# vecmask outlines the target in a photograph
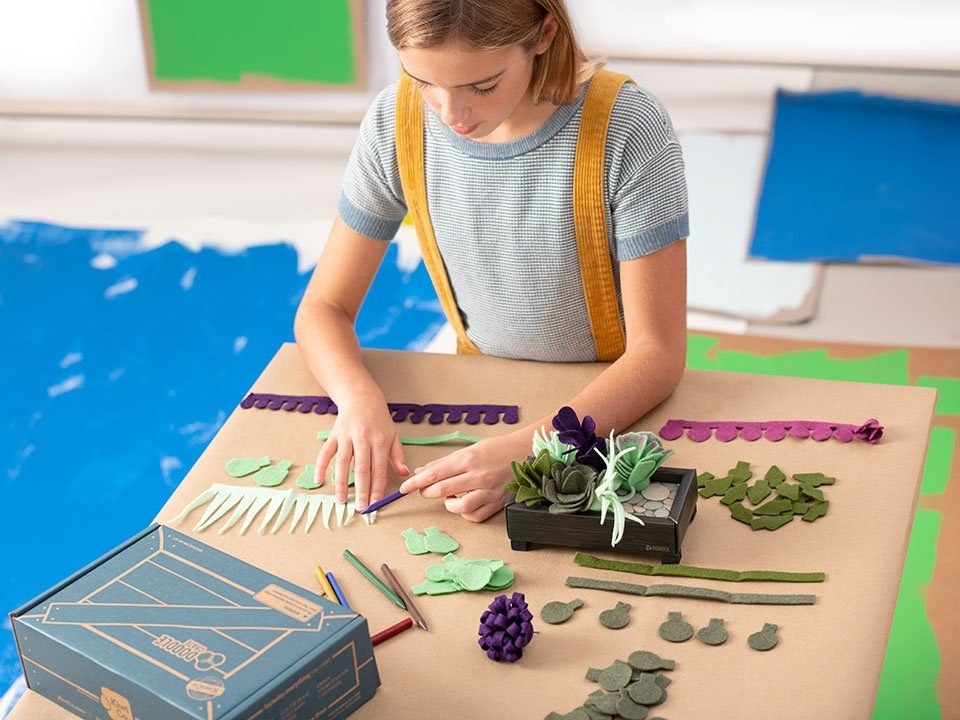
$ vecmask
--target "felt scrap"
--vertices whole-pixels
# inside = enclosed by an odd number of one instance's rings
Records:
[[[751,634],[748,638],[748,645],[753,649],[760,651],[767,651],[773,649],[778,643],[779,639],[777,635],[778,626],[774,624],[765,623],[762,630]]]
[[[821,517],[825,516],[827,514],[830,502],[825,500],[820,502],[815,503],[803,514],[802,519],[805,521],[812,522]]]
[[[734,570],[704,567],[680,564],[669,564],[659,565],[603,559],[587,553],[577,552],[572,560],[575,564],[587,567],[625,572],[642,575],[677,576],[736,582],[745,581],[806,582],[824,582],[825,572],[795,572],[764,570]]]
[[[425,571],[426,580],[412,588],[415,595],[435,595],[461,591],[502,590],[512,585],[515,577],[513,570],[506,566],[502,560],[494,559],[473,560],[458,557],[452,553],[445,556],[442,563],[427,567]]]
[[[793,503],[789,498],[781,497],[769,501],[761,505],[753,510],[754,515],[769,516],[774,516],[789,513],[792,515],[793,507]]]
[[[775,488],[776,492],[779,497],[786,498],[794,502],[799,501],[800,491],[800,486],[792,483],[782,482]]]
[[[570,619],[573,615],[575,610],[583,606],[583,601],[579,599],[575,599],[569,602],[555,601],[549,602],[542,607],[540,614],[542,620],[549,624],[561,624]]]
[[[689,623],[682,619],[682,615],[680,612],[672,611],[668,613],[668,619],[658,626],[658,633],[660,637],[670,642],[678,643],[686,641],[692,637],[694,632],[693,628]],[[641,701],[634,697],[637,702],[642,702],[645,704],[654,704]]]
[[[268,465],[271,462],[267,456],[257,458],[255,457],[247,457],[233,458],[227,461],[225,465],[225,470],[228,475],[235,478],[239,478],[251,474]]]
[[[723,495],[720,501],[722,504],[731,505],[732,503],[742,501],[747,496],[748,486],[746,483],[740,483],[731,486]]]
[[[758,505],[770,495],[772,490],[766,480],[759,480],[747,489],[747,496],[753,505]]]
[[[645,720],[648,713],[648,708],[644,705],[634,702],[629,695],[621,695],[617,702],[616,707],[617,713],[626,720]]]
[[[776,530],[792,521],[794,517],[792,510],[789,514],[771,515],[756,515],[750,520],[751,527],[755,530],[759,530],[763,529],[770,530]]]
[[[706,483],[698,492],[702,497],[707,498],[717,495],[724,495],[730,487],[733,482],[733,477],[728,475],[723,477],[710,479]]]
[[[663,440],[677,440],[687,429],[687,437],[694,442],[702,442],[713,437],[722,442],[729,442],[739,437],[745,440],[754,441],[762,437],[775,442],[782,440],[789,435],[794,438],[800,439],[811,438],[818,441],[824,441],[832,437],[841,442],[849,442],[853,440],[861,440],[874,445],[883,435],[883,427],[872,418],[859,425],[805,420],[782,420],[755,422],[729,421],[694,421],[678,419],[669,419],[658,433]]]
[[[795,473],[792,478],[802,484],[806,484],[811,486],[818,487],[821,485],[834,485],[837,478],[826,476],[821,472],[816,472],[814,473]]]
[[[785,473],[776,465],[772,465],[764,475],[764,480],[766,480],[770,487],[778,487],[786,478]]]
[[[619,692],[612,692],[596,691],[588,696],[585,702],[585,706],[594,708],[604,715],[609,716],[617,715],[617,702],[621,696]]]
[[[696,634],[698,639],[705,644],[713,646],[718,646],[724,644],[728,638],[728,632],[724,626],[724,620],[721,618],[711,618],[707,626],[698,630]]]
[[[661,658],[658,654],[648,651],[641,650],[635,651],[629,655],[627,662],[631,667],[644,672],[653,672],[659,670],[675,670],[675,660]]]
[[[425,541],[425,546],[428,551],[433,553],[442,554],[452,553],[457,550],[460,546],[458,542],[435,526],[431,526],[424,529]]]
[[[315,478],[315,464],[308,464],[300,474],[295,482],[296,486],[302,489],[309,490],[315,489],[321,487],[322,483],[316,483]]]
[[[631,666],[621,660],[617,660],[609,666],[600,671],[596,680],[602,689],[608,692],[615,692],[624,688],[631,682],[633,674],[633,670]]]
[[[490,425],[500,422],[515,424],[519,422],[519,411],[517,405],[471,404],[430,404],[398,403],[387,403],[392,419],[396,422],[408,421],[417,424],[426,418],[430,424],[450,423],[454,424],[463,421],[469,424],[477,424],[481,422]],[[259,409],[297,411],[301,413],[330,414],[338,414],[338,408],[329,396],[298,396],[250,392],[239,405],[241,409]]]
[[[631,700],[640,705],[647,706],[653,706],[662,703],[666,698],[666,690],[656,680],[656,676],[650,673],[641,673],[640,679],[631,684],[628,689],[628,694]]]
[[[599,618],[601,624],[609,629],[621,629],[630,623],[630,618],[629,612],[631,605],[624,602],[618,602],[615,607],[601,612]]]
[[[288,460],[281,460],[279,463],[261,468],[253,475],[253,479],[260,487],[274,487],[282,484],[289,472],[292,462]]]
[[[741,502],[735,502],[730,504],[731,516],[738,521],[750,524],[753,517],[752,511],[744,506]]]
[[[744,482],[748,480],[752,477],[752,472],[750,469],[750,463],[746,461],[738,461],[736,466],[728,471],[728,475],[732,478],[735,483]]]
[[[429,552],[426,546],[425,537],[412,528],[402,530],[401,535],[404,539],[406,549],[410,554],[417,555],[428,554]]]
[[[711,473],[707,472],[702,472],[697,475],[697,482],[698,488],[704,487],[708,481],[714,479],[715,476]]]
[[[674,585],[667,584],[646,586],[635,584],[571,576],[564,581],[568,587],[601,590],[643,596],[659,596],[684,597],[725,602],[738,604],[775,605],[813,605],[817,596],[810,594],[774,594],[752,593],[732,593],[703,587]]]

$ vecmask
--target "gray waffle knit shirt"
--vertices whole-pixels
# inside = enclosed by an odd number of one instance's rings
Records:
[[[434,231],[468,335],[485,355],[561,363],[597,360],[580,274],[573,216],[573,166],[584,92],[574,104],[561,106],[541,128],[523,138],[503,144],[480,143],[459,136],[443,125],[429,108],[425,108],[427,193]],[[655,96],[629,82],[621,88],[610,120],[605,157],[605,208],[612,257],[624,262],[656,251],[689,235],[687,198],[682,152],[668,115]],[[393,239],[407,211],[397,163],[394,124],[397,85],[389,86],[378,95],[364,119],[346,171],[337,211],[348,226],[365,236],[386,241]],[[619,297],[619,271],[613,263]]]

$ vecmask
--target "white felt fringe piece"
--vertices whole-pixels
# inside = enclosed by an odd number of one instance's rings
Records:
[[[189,503],[180,514],[171,520],[171,524],[180,524],[196,508],[209,504],[193,530],[202,531],[212,526],[232,510],[230,517],[218,530],[218,534],[223,534],[243,518],[238,534],[244,534],[260,512],[264,511],[256,533],[263,534],[273,520],[269,533],[274,534],[291,517],[288,532],[293,533],[304,516],[303,533],[309,532],[319,513],[324,527],[329,530],[331,515],[335,515],[337,527],[348,525],[356,513],[353,500],[338,504],[333,495],[299,492],[292,489],[283,490],[261,487],[242,487],[216,483]],[[375,522],[376,512],[359,515],[368,524]]]

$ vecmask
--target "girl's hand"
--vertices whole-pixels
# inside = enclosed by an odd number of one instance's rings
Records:
[[[529,453],[531,441],[530,433],[518,431],[509,435],[484,440],[476,444],[459,450],[416,469],[414,475],[402,483],[399,490],[404,493],[419,491],[423,498],[443,499],[447,510],[461,515],[464,519],[476,522],[485,520],[505,507],[510,502],[511,494],[504,486],[513,480],[511,461],[524,459]]]
[[[371,503],[384,497],[390,467],[398,475],[405,478],[409,473],[396,427],[384,403],[364,403],[353,409],[338,404],[338,415],[328,439],[318,453],[315,469],[315,480],[319,485],[326,476],[327,470],[332,463],[335,480],[335,494],[337,502],[347,502],[350,471],[353,464],[355,505],[358,511],[362,511]]]

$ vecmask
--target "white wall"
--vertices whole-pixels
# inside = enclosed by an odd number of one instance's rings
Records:
[[[612,57],[613,65],[634,75],[672,107],[699,98],[718,102],[720,129],[754,130],[755,121],[737,120],[739,107],[765,101],[775,87],[807,89],[818,66],[945,71],[960,76],[960,0],[659,0],[568,0],[587,50]],[[271,94],[149,92],[136,0],[0,0],[0,114],[33,112],[194,116],[201,115],[357,120],[375,91],[396,76],[399,64],[387,40],[383,20],[385,0],[365,0],[369,83],[366,91]]]

